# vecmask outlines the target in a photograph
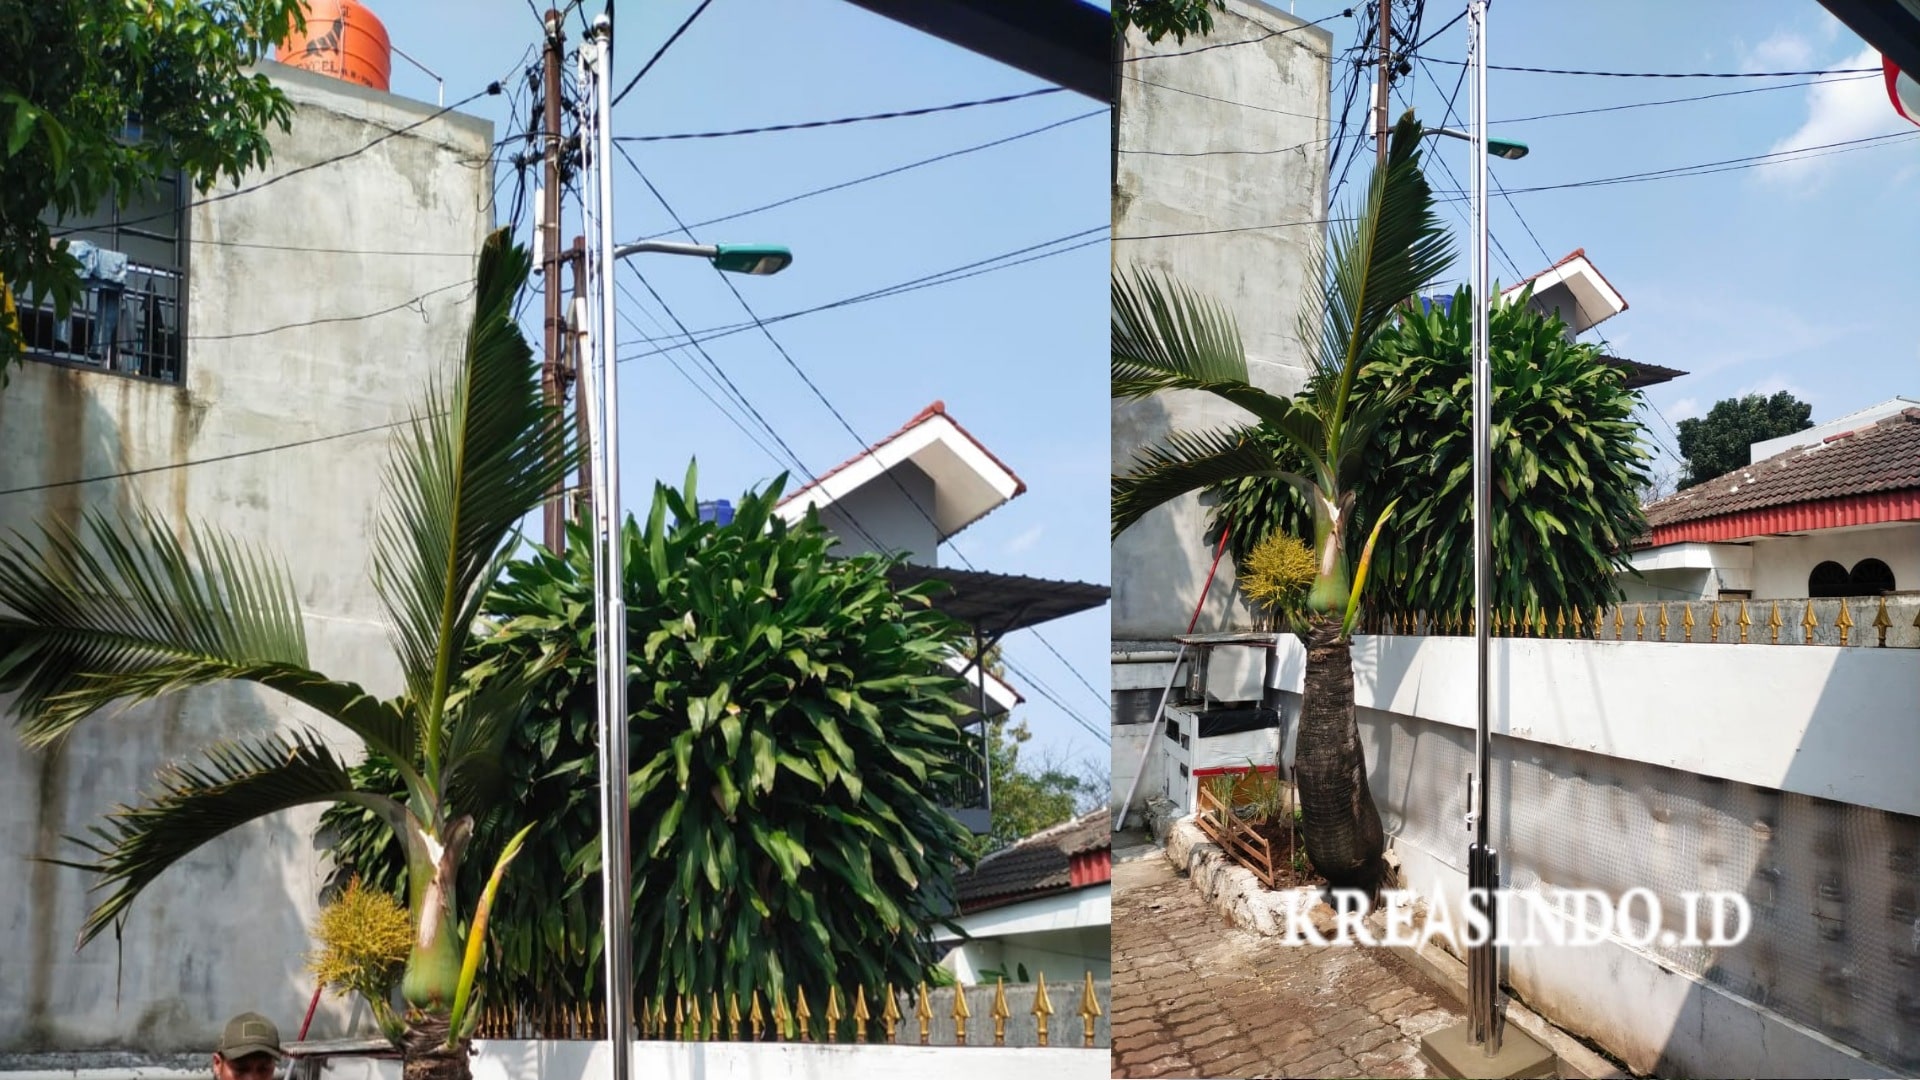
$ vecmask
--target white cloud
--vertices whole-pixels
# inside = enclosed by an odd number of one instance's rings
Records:
[[[1775,152],[1834,143],[1912,129],[1890,106],[1882,80],[1873,77],[1820,82],[1807,89],[1807,118],[1795,131],[1777,141],[1769,150]],[[1832,154],[1771,164],[1760,172],[1767,182],[1798,189],[1803,194],[1817,190],[1838,163]],[[1832,66],[1843,68],[1878,67],[1881,61],[1877,50],[1867,47]]]
[[[1798,400],[1809,401],[1812,397],[1805,389],[1778,374],[1772,374],[1755,383],[1739,388],[1734,396],[1743,397],[1749,394],[1757,394],[1764,397],[1770,397],[1777,392],[1786,391]]]
[[[1813,45],[1806,37],[1790,30],[1780,30],[1748,51],[1743,63],[1744,70],[1752,71],[1775,70],[1798,70],[1810,68],[1814,53]]]
[[[1665,409],[1664,413],[1669,420],[1677,424],[1681,419],[1696,418],[1702,415],[1697,398],[1692,397],[1683,397]]]
[[[1022,552],[1032,548],[1041,536],[1044,530],[1044,524],[1037,524],[1015,536],[1006,542],[1005,550],[1010,553]]]

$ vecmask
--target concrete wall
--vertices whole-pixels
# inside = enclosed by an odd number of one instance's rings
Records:
[[[1897,588],[1902,591],[1920,590],[1920,522],[1852,529],[1824,530],[1801,536],[1756,541],[1753,546],[1754,594],[1755,599],[1807,597],[1809,574],[1819,562],[1832,560],[1850,569],[1860,560],[1871,557],[1885,562],[1894,573]]]
[[[1110,1060],[1106,1048],[1081,1049],[1082,1029],[1078,1017],[1056,1015],[1051,1026],[1054,1045],[1045,1048],[977,1045],[992,1038],[992,1022],[978,1013],[968,1032],[974,1046],[882,1046],[791,1044],[635,1042],[630,1075],[667,1080],[893,1080],[902,1076],[923,1080],[976,1080],[980,1077],[1021,1077],[1036,1080],[1095,1080],[1109,1076]],[[473,1080],[600,1080],[612,1074],[606,1042],[493,1040],[476,1042],[472,1067]],[[36,1068],[24,1063],[0,1067],[0,1080],[205,1080],[208,1067],[199,1061],[133,1065],[110,1069]],[[400,1080],[399,1061],[341,1056],[326,1061],[326,1080]]]
[[[173,466],[404,420],[430,373],[447,371],[460,354],[477,247],[491,224],[488,122],[451,114],[353,157],[190,212],[191,261],[184,385],[26,362],[0,393],[0,491],[52,483],[70,485],[0,497],[0,527],[27,530],[42,521],[76,522],[83,512],[150,508],[169,523],[207,522],[284,559],[305,608],[312,663],[384,694],[400,689],[380,609],[369,581],[369,542],[390,434],[384,431],[182,468]],[[83,834],[116,804],[133,801],[161,763],[192,757],[214,741],[317,721],[313,714],[244,686],[192,692],[86,723],[58,748],[28,753],[10,733],[0,740],[0,1052],[121,1048],[160,1051],[210,1046],[228,1015],[254,1008],[293,1034],[314,986],[301,961],[325,868],[311,837],[318,811],[287,813],[219,839],[167,873],[135,904],[118,951],[110,933],[76,955],[71,945],[90,904],[88,874],[31,860],[85,855],[62,837]],[[265,68],[298,105],[291,134],[274,133],[271,177],[346,151],[430,115],[432,107],[270,64]],[[315,1037],[340,1032],[344,1013],[328,1002],[314,1022]],[[73,480],[147,468],[165,471],[71,486]],[[414,308],[358,319],[438,289]]]
[[[1630,888],[1648,887],[1663,904],[1665,929],[1682,929],[1681,890],[1728,890],[1748,899],[1754,925],[1742,944],[1709,950],[1659,942],[1634,947],[1614,936],[1597,946],[1518,945],[1505,951],[1506,979],[1536,1011],[1625,1059],[1634,1071],[1659,1075],[1840,1076],[1910,1075],[1920,1064],[1920,907],[1920,800],[1910,780],[1920,749],[1911,706],[1920,690],[1920,654],[1914,650],[1497,639],[1492,652],[1493,824],[1506,888],[1598,889],[1617,899]],[[1472,768],[1473,687],[1471,639],[1359,637],[1354,644],[1355,696],[1371,783],[1407,886],[1458,911],[1465,886],[1464,775]],[[1284,656],[1277,683],[1290,697],[1301,691],[1301,666]]]
[[[1124,274],[1137,267],[1168,274],[1224,307],[1238,323],[1255,383],[1277,393],[1292,393],[1301,385],[1310,361],[1295,327],[1325,215],[1331,35],[1315,27],[1250,44],[1164,60],[1145,57],[1293,29],[1305,23],[1271,6],[1246,0],[1227,0],[1211,34],[1178,44],[1169,37],[1151,47],[1136,35],[1128,39],[1117,85],[1116,161],[1112,208],[1114,270]],[[1191,495],[1152,513],[1113,542],[1112,637],[1117,641],[1164,640],[1184,630],[1198,600],[1212,554],[1204,541],[1205,511]],[[1111,447],[1115,472],[1125,471],[1135,452],[1175,430],[1207,430],[1243,422],[1247,415],[1206,395],[1180,393],[1112,406]],[[1252,623],[1231,589],[1232,560],[1225,560],[1198,629],[1209,632]],[[1292,147],[1278,154],[1215,153],[1228,150],[1261,151]],[[1194,236],[1161,235],[1252,228]]]
[[[911,562],[923,565],[937,565],[938,533],[929,517],[935,505],[936,492],[933,480],[912,462],[901,462],[890,471],[899,486],[885,476],[878,477],[822,510],[821,521],[840,539],[833,549],[834,554],[851,554],[878,551],[907,553]]]

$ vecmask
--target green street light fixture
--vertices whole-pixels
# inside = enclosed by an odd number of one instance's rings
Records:
[[[1515,140],[1490,137],[1487,141],[1487,152],[1493,156],[1508,160],[1518,160],[1529,154],[1529,148],[1525,143]],[[1474,142],[1474,137],[1467,133],[1447,128],[1429,128],[1423,133],[1429,135],[1442,135],[1470,142]]]
[[[720,271],[766,276],[780,272],[793,262],[789,248],[775,245],[710,245],[644,240],[617,246],[613,253],[616,259],[640,253],[663,253],[706,258]]]

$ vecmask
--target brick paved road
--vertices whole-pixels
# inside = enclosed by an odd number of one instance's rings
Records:
[[[1448,994],[1385,950],[1359,947],[1284,946],[1254,932],[1228,927],[1157,849],[1137,847],[1115,850],[1113,926],[1112,1041],[1113,1077],[1425,1077],[1432,1074],[1419,1055],[1420,1036],[1462,1018]]]

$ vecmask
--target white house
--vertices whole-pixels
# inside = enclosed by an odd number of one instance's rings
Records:
[[[989,855],[954,883],[960,910],[955,922],[966,931],[966,939],[945,929],[936,933],[935,942],[958,942],[941,962],[963,983],[991,982],[1002,973],[1008,982],[1036,981],[1043,972],[1055,985],[1076,982],[1090,971],[1097,982],[1110,977],[1111,877],[1111,828],[1109,811],[1103,807],[1078,819],[1045,829]]]

